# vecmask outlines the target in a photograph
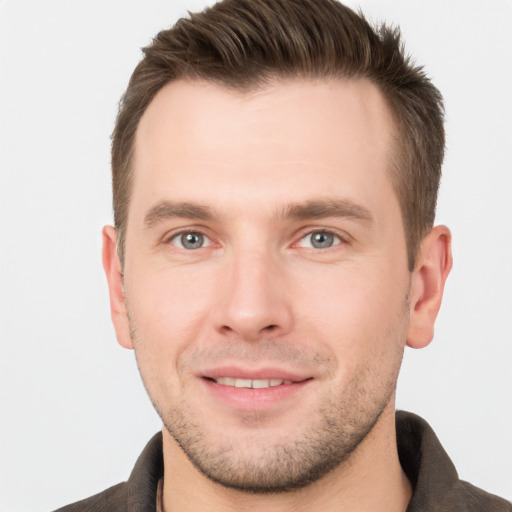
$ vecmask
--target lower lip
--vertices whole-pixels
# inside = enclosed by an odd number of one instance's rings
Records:
[[[305,387],[309,385],[311,378],[303,381],[257,389],[255,388],[240,388],[219,384],[213,380],[203,379],[202,380],[212,395],[223,402],[232,407],[247,411],[262,410],[290,400],[303,391]]]

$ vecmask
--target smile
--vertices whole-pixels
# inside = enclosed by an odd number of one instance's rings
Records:
[[[229,412],[268,411],[279,411],[283,407],[288,407],[304,396],[303,390],[313,381],[313,377],[293,373],[280,369],[261,368],[257,370],[252,370],[227,367],[208,370],[200,376],[200,380],[206,385],[209,395],[214,401],[215,408],[221,403],[228,408]]]
[[[291,384],[294,382],[291,380],[273,379],[246,379],[227,377],[221,377],[213,379],[217,384],[238,388],[244,388],[261,389],[278,386]]]

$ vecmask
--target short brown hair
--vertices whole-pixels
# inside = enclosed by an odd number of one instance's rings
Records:
[[[387,100],[396,124],[396,160],[393,171],[393,182],[401,207],[408,251],[409,269],[413,269],[420,241],[433,226],[444,151],[443,104],[441,95],[420,67],[415,66],[405,54],[398,29],[384,25],[373,28],[364,17],[335,0],[223,0],[212,7],[179,20],[172,28],[160,32],[149,46],[145,48],[143,58],[134,71],[120,105],[112,140],[113,201],[115,225],[118,231],[120,255],[123,260],[124,240],[131,189],[132,160],[136,130],[142,115],[159,90],[171,81],[182,78],[208,80],[237,90],[251,90],[274,78],[364,78],[377,85]]]

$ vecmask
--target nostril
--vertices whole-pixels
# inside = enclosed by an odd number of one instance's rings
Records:
[[[263,330],[270,331],[274,330],[278,327],[276,326],[278,325],[272,324],[270,325],[269,325],[263,328]]]

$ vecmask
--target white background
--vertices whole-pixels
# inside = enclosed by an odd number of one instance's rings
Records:
[[[198,10],[205,2],[185,0],[0,0],[0,511],[5,512],[45,511],[89,495],[127,478],[137,456],[151,435],[159,429],[159,422],[140,383],[132,353],[118,347],[110,322],[107,290],[100,263],[100,228],[111,221],[109,143],[117,102],[140,55],[139,51],[159,29],[169,26],[188,9]],[[454,235],[455,266],[448,284],[434,342],[427,350],[407,351],[399,384],[398,406],[421,414],[432,424],[463,478],[494,493],[512,499],[512,200],[512,85],[511,0],[362,0],[360,5],[371,19],[400,23],[409,50],[425,67],[445,96],[447,111],[448,149],[437,220],[450,226]]]

